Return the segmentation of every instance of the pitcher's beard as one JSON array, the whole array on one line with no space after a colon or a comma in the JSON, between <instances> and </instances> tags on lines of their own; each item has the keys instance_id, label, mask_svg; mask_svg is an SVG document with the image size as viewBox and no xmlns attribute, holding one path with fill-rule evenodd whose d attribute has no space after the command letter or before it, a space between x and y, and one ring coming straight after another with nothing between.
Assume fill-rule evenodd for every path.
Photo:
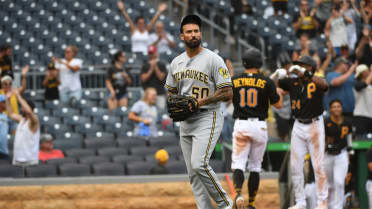
<instances>
[{"instance_id":1,"label":"pitcher's beard","mask_svg":"<svg viewBox=\"0 0 372 209\"><path fill-rule=\"evenodd\" d=\"M188 48L194 49L200 46L201 42L201 40L193 39L189 41L185 41L185 43Z\"/></svg>"}]
</instances>

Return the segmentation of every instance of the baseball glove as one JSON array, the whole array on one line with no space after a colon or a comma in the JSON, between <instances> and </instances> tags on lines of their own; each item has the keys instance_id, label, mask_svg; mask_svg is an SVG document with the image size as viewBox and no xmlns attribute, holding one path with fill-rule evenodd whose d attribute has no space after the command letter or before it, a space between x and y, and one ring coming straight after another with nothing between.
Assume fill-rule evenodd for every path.
<instances>
[{"instance_id":1,"label":"baseball glove","mask_svg":"<svg viewBox=\"0 0 372 209\"><path fill-rule=\"evenodd\" d=\"M185 120L192 115L198 112L199 110L199 106L198 101L194 98L190 96L174 95L170 95L167 100L167 104L168 112L173 120L174 122L179 121L183 121Z\"/></svg>"}]
</instances>

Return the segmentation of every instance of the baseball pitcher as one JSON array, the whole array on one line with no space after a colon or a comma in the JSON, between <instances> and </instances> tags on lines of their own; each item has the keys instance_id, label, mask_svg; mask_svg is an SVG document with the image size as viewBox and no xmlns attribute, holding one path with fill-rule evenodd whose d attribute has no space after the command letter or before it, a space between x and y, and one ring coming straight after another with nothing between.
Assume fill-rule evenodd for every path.
<instances>
[{"instance_id":1,"label":"baseball pitcher","mask_svg":"<svg viewBox=\"0 0 372 209\"><path fill-rule=\"evenodd\" d=\"M191 187L195 197L198 209L214 209L209 197L212 197L220 209L232 209L232 201L225 192L218 180L216 175L209 164L209 160L221 132L223 125L223 117L220 107L220 101L226 101L232 98L232 86L229 72L221 57L206 48L201 47L201 42L202 34L200 30L201 26L201 19L195 15L188 15L182 19L180 30L181 34L180 37L184 42L186 46L186 51L175 58L171 63L165 86L168 89L169 95L167 102L168 110L171 118L175 121L181 121L180 130L180 143L190 180Z\"/></svg>"}]
</instances>

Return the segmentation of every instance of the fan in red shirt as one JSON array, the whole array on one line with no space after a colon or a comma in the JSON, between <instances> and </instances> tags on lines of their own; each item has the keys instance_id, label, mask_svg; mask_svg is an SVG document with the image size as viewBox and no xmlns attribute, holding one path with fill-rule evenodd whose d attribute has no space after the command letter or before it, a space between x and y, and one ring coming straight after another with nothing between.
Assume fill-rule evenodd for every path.
<instances>
[{"instance_id":1,"label":"fan in red shirt","mask_svg":"<svg viewBox=\"0 0 372 209\"><path fill-rule=\"evenodd\" d=\"M45 162L46 161L50 159L63 158L64 158L64 155L62 151L57 149L53 149L53 137L49 134L42 134L40 138L40 143L39 160L41 160L44 164Z\"/></svg>"}]
</instances>

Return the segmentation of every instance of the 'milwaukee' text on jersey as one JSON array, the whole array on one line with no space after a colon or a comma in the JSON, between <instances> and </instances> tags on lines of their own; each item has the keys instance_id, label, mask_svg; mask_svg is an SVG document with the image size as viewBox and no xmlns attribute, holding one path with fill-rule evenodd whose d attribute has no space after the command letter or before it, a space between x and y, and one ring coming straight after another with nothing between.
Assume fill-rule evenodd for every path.
<instances>
[{"instance_id":1,"label":"'milwaukee' text on jersey","mask_svg":"<svg viewBox=\"0 0 372 209\"><path fill-rule=\"evenodd\" d=\"M262 120L267 118L268 112L269 103L274 104L278 102L280 98L277 93L275 84L272 80L259 73L244 73L244 74L237 76L232 77L233 89L233 100L234 110L233 117L242 119L249 118L258 118Z\"/></svg>"},{"instance_id":2,"label":"'milwaukee' text on jersey","mask_svg":"<svg viewBox=\"0 0 372 209\"><path fill-rule=\"evenodd\" d=\"M188 69L186 70L174 73L173 76L175 81L178 82L181 80L186 79L192 79L200 81L206 84L208 84L208 75L202 72L196 70Z\"/></svg>"}]
</instances>

